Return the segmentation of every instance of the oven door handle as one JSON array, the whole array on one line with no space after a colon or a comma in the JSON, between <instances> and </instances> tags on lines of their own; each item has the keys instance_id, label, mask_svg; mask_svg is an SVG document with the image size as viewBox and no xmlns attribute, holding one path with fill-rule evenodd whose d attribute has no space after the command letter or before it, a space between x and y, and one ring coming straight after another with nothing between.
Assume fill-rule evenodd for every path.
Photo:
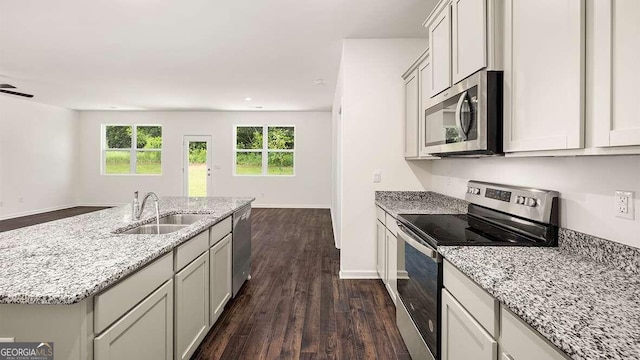
<instances>
[{"instance_id":1,"label":"oven door handle","mask_svg":"<svg viewBox=\"0 0 640 360\"><path fill-rule=\"evenodd\" d=\"M414 239L414 237L410 234L413 233L404 226L399 223L398 224L399 229L398 234L404 241L417 250L423 254L435 260L439 259L437 258L438 254L436 250L429 246L421 243Z\"/></svg>"}]
</instances>

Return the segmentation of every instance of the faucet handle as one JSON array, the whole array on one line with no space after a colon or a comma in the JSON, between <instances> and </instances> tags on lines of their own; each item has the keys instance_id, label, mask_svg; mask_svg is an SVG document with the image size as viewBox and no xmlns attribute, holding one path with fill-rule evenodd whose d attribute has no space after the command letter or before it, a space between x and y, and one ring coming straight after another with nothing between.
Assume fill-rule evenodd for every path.
<instances>
[{"instance_id":1,"label":"faucet handle","mask_svg":"<svg viewBox=\"0 0 640 360\"><path fill-rule=\"evenodd\" d=\"M136 191L134 193L134 199L138 199L138 195L139 193L140 192Z\"/></svg>"}]
</instances>

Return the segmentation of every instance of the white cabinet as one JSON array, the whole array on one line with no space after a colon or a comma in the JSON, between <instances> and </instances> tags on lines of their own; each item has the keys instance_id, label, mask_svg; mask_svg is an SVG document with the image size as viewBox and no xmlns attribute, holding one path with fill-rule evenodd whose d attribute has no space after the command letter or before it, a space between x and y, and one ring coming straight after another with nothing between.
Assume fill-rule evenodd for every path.
<instances>
[{"instance_id":1,"label":"white cabinet","mask_svg":"<svg viewBox=\"0 0 640 360\"><path fill-rule=\"evenodd\" d=\"M224 309L225 306L231 297L232 287L232 235L229 234L221 240L209 250L210 264L210 327L214 324Z\"/></svg>"},{"instance_id":2,"label":"white cabinet","mask_svg":"<svg viewBox=\"0 0 640 360\"><path fill-rule=\"evenodd\" d=\"M584 65L585 21L585 0L506 0L504 11L504 152L511 152L583 148L584 142L584 109L585 69Z\"/></svg>"},{"instance_id":3,"label":"white cabinet","mask_svg":"<svg viewBox=\"0 0 640 360\"><path fill-rule=\"evenodd\" d=\"M442 353L442 360L465 360L469 359L480 360L497 360L497 353L498 343L449 293L446 289L442 291L442 327L441 331Z\"/></svg>"},{"instance_id":4,"label":"white cabinet","mask_svg":"<svg viewBox=\"0 0 640 360\"><path fill-rule=\"evenodd\" d=\"M173 360L173 280L167 282L120 319L102 334L94 339L94 360L146 359L151 360Z\"/></svg>"},{"instance_id":5,"label":"white cabinet","mask_svg":"<svg viewBox=\"0 0 640 360\"><path fill-rule=\"evenodd\" d=\"M377 220L376 243L376 251L377 255L376 266L377 272L379 276L385 284L387 283L386 264L386 229L384 225Z\"/></svg>"},{"instance_id":6,"label":"white cabinet","mask_svg":"<svg viewBox=\"0 0 640 360\"><path fill-rule=\"evenodd\" d=\"M640 0L623 0L593 1L589 3L592 7L588 13L590 17L589 62L591 95L589 99L593 110L592 116L594 136L594 146L601 147L640 145L640 74L640 21Z\"/></svg>"},{"instance_id":7,"label":"white cabinet","mask_svg":"<svg viewBox=\"0 0 640 360\"><path fill-rule=\"evenodd\" d=\"M502 305L501 310L501 332L500 343L501 349L504 353L503 356L508 360L536 360L540 359L553 360L565 360L569 358L535 331L514 315Z\"/></svg>"},{"instance_id":8,"label":"white cabinet","mask_svg":"<svg viewBox=\"0 0 640 360\"><path fill-rule=\"evenodd\" d=\"M210 306L209 299L209 253L205 252L175 275L175 360L189 359L200 343L204 338L209 328L209 310Z\"/></svg>"},{"instance_id":9,"label":"white cabinet","mask_svg":"<svg viewBox=\"0 0 640 360\"><path fill-rule=\"evenodd\" d=\"M449 2L445 1L439 4L433 14L425 24L428 30L429 46L431 57L431 80L429 88L432 97L445 90L451 86L451 16Z\"/></svg>"},{"instance_id":10,"label":"white cabinet","mask_svg":"<svg viewBox=\"0 0 640 360\"><path fill-rule=\"evenodd\" d=\"M452 0L451 6L452 28L452 80L453 84L457 83L481 69L486 67L487 31L487 17L486 0Z\"/></svg>"},{"instance_id":11,"label":"white cabinet","mask_svg":"<svg viewBox=\"0 0 640 360\"><path fill-rule=\"evenodd\" d=\"M397 285L397 238L391 231L387 230L386 233L386 251L387 255L386 268L387 280L386 287L389 294L394 304L396 303Z\"/></svg>"},{"instance_id":12,"label":"white cabinet","mask_svg":"<svg viewBox=\"0 0 640 360\"><path fill-rule=\"evenodd\" d=\"M405 103L406 107L405 112L405 158L416 158L419 154L419 139L418 141L419 132L420 108L418 70L416 69L411 72L405 79Z\"/></svg>"}]
</instances>

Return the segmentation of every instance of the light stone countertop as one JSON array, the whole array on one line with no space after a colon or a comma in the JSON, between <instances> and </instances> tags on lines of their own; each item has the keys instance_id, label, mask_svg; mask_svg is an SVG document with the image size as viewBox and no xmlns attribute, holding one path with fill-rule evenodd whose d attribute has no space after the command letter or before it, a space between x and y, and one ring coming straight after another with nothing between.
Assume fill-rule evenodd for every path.
<instances>
[{"instance_id":1,"label":"light stone countertop","mask_svg":"<svg viewBox=\"0 0 640 360\"><path fill-rule=\"evenodd\" d=\"M437 249L445 258L523 320L573 359L640 359L640 249L631 247L568 229L559 228L559 247L549 248L533 247L441 246ZM395 217L403 213L466 213L466 201L431 192L403 192L376 192L376 204Z\"/></svg>"},{"instance_id":2,"label":"light stone countertop","mask_svg":"<svg viewBox=\"0 0 640 360\"><path fill-rule=\"evenodd\" d=\"M148 203L141 221L131 222L131 204L37 225L0 233L0 304L72 304L94 295L179 245L245 206L249 205L255 198L247 197L214 197L206 198L162 197L160 201L160 216L182 213L209 214L206 218L173 233L160 235L141 234L137 235L114 234L114 232L132 228L141 224L153 222L155 218L152 203Z\"/></svg>"}]
</instances>

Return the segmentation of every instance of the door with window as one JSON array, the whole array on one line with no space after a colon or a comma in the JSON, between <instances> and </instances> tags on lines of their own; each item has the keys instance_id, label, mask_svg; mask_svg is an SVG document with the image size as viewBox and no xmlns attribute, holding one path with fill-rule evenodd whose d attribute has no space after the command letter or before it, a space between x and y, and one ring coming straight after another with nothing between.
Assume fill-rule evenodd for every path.
<instances>
[{"instance_id":1,"label":"door with window","mask_svg":"<svg viewBox=\"0 0 640 360\"><path fill-rule=\"evenodd\" d=\"M211 169L211 163L212 159L211 152L211 145L212 141L211 136L185 136L183 143L184 162L183 172L184 196L193 197L204 197L211 196L212 192Z\"/></svg>"}]
</instances>

